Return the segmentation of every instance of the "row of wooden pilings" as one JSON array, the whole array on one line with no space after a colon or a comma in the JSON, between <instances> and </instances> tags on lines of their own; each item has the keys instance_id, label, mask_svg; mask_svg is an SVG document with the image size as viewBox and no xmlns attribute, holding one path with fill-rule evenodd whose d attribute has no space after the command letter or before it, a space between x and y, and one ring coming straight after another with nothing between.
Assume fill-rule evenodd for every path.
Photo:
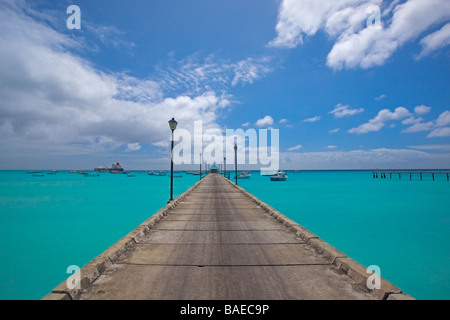
<instances>
[{"instance_id":1,"label":"row of wooden pilings","mask_svg":"<svg viewBox=\"0 0 450 320\"><path fill-rule=\"evenodd\" d=\"M397 173L400 180L403 173L403 175L405 174L409 175L409 179L412 180L413 174L418 174L420 177L421 182L423 179L424 174L429 174L432 176L432 180L435 181L435 176L438 174L445 174L446 176L447 181L449 181L449 179L450 171L373 171L373 178L380 178L384 179L386 178L386 174L389 174L390 179L392 179L392 174L397 175Z\"/></svg>"}]
</instances>

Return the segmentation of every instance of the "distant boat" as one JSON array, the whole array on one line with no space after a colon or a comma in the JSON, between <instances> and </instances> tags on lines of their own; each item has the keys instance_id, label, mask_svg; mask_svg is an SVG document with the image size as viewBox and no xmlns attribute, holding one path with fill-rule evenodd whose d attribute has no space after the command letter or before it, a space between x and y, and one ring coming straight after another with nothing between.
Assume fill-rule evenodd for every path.
<instances>
[{"instance_id":1,"label":"distant boat","mask_svg":"<svg viewBox=\"0 0 450 320\"><path fill-rule=\"evenodd\" d=\"M127 176L130 177L134 177L137 176L132 173L128 173Z\"/></svg>"},{"instance_id":2,"label":"distant boat","mask_svg":"<svg viewBox=\"0 0 450 320\"><path fill-rule=\"evenodd\" d=\"M275 176L271 176L270 179L272 181L286 181L288 177L285 172L281 171L279 171Z\"/></svg>"},{"instance_id":3,"label":"distant boat","mask_svg":"<svg viewBox=\"0 0 450 320\"><path fill-rule=\"evenodd\" d=\"M157 176L166 176L166 173L155 173L152 175Z\"/></svg>"},{"instance_id":4,"label":"distant boat","mask_svg":"<svg viewBox=\"0 0 450 320\"><path fill-rule=\"evenodd\" d=\"M91 173L85 173L85 175L84 173L85 177L99 177L100 175L99 174Z\"/></svg>"},{"instance_id":5,"label":"distant boat","mask_svg":"<svg viewBox=\"0 0 450 320\"><path fill-rule=\"evenodd\" d=\"M104 167L100 166L95 168L94 167L94 171L99 172L108 172L109 170L108 168L103 166Z\"/></svg>"},{"instance_id":6,"label":"distant boat","mask_svg":"<svg viewBox=\"0 0 450 320\"><path fill-rule=\"evenodd\" d=\"M237 176L238 179L249 179L251 176L250 172L249 174L248 171L244 171L242 172L238 175Z\"/></svg>"}]
</instances>

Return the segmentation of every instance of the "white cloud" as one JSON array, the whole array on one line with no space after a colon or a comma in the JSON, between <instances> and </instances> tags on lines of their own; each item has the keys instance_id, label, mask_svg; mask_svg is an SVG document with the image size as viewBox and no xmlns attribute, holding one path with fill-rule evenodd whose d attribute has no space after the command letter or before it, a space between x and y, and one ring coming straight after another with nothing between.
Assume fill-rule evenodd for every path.
<instances>
[{"instance_id":1,"label":"white cloud","mask_svg":"<svg viewBox=\"0 0 450 320\"><path fill-rule=\"evenodd\" d=\"M340 131L340 128L336 128L336 129L329 130L329 133L336 133Z\"/></svg>"},{"instance_id":2,"label":"white cloud","mask_svg":"<svg viewBox=\"0 0 450 320\"><path fill-rule=\"evenodd\" d=\"M372 119L367 123L361 125L355 128L350 129L348 133L360 134L364 134L370 132L378 131L385 126L385 123L389 121L402 119L411 115L409 111L403 107L397 107L393 113L388 109L384 109L379 112L376 117Z\"/></svg>"},{"instance_id":3,"label":"white cloud","mask_svg":"<svg viewBox=\"0 0 450 320\"><path fill-rule=\"evenodd\" d=\"M278 123L282 124L287 123L287 119L284 119L284 118L278 121L280 122Z\"/></svg>"},{"instance_id":4,"label":"white cloud","mask_svg":"<svg viewBox=\"0 0 450 320\"><path fill-rule=\"evenodd\" d=\"M385 94L381 94L381 95L375 98L374 100L379 101L384 99L388 96Z\"/></svg>"},{"instance_id":5,"label":"white cloud","mask_svg":"<svg viewBox=\"0 0 450 320\"><path fill-rule=\"evenodd\" d=\"M363 108L355 109L350 109L348 105L337 104L334 108L330 113L334 115L337 118L345 117L346 116L351 116L360 113L364 112L364 110Z\"/></svg>"},{"instance_id":6,"label":"white cloud","mask_svg":"<svg viewBox=\"0 0 450 320\"><path fill-rule=\"evenodd\" d=\"M304 146L300 145L296 145L296 146L289 148L288 151L294 151L299 150Z\"/></svg>"},{"instance_id":7,"label":"white cloud","mask_svg":"<svg viewBox=\"0 0 450 320\"><path fill-rule=\"evenodd\" d=\"M234 73L234 76L232 80L232 86L235 86L240 83L244 85L250 82L250 84L266 75L274 70L269 64L270 59L266 57L260 59L248 58L231 65L231 67Z\"/></svg>"},{"instance_id":8,"label":"white cloud","mask_svg":"<svg viewBox=\"0 0 450 320\"><path fill-rule=\"evenodd\" d=\"M369 4L381 4L381 0L336 0L332 1L324 0L283 0L280 5L278 19L276 27L277 37L269 43L269 46L293 48L303 43L303 36L314 36L320 29L324 29L331 35L335 35L339 33L352 28L361 27L362 22L367 19L367 13L364 18L358 11L365 11Z\"/></svg>"},{"instance_id":9,"label":"white cloud","mask_svg":"<svg viewBox=\"0 0 450 320\"><path fill-rule=\"evenodd\" d=\"M438 137L449 137L450 135L450 127L447 126L450 125L450 111L444 111L444 112L440 114L438 118L435 122L435 127L436 127L433 131L429 133L427 137L431 138Z\"/></svg>"},{"instance_id":10,"label":"white cloud","mask_svg":"<svg viewBox=\"0 0 450 320\"><path fill-rule=\"evenodd\" d=\"M181 93L194 94L215 88L222 90L232 86L251 84L255 81L261 79L276 68L269 57L255 58L250 57L240 61L234 62L220 58L215 55L211 54L202 59L197 52L182 60L164 67L159 65L156 80L162 88L168 91L180 93L181 90L186 90Z\"/></svg>"},{"instance_id":11,"label":"white cloud","mask_svg":"<svg viewBox=\"0 0 450 320\"><path fill-rule=\"evenodd\" d=\"M447 24L437 31L423 38L420 42L423 48L421 52L416 58L420 59L424 57L435 51L450 45L450 23Z\"/></svg>"},{"instance_id":12,"label":"white cloud","mask_svg":"<svg viewBox=\"0 0 450 320\"><path fill-rule=\"evenodd\" d=\"M402 46L406 43L415 39L434 25L442 22L450 18L450 3L445 0L411 0L397 5L393 11L392 23L387 27L382 29L366 28L350 35L345 35L339 38L327 58L327 65L334 69L351 68L360 67L364 69L384 64L398 48Z\"/></svg>"},{"instance_id":13,"label":"white cloud","mask_svg":"<svg viewBox=\"0 0 450 320\"><path fill-rule=\"evenodd\" d=\"M313 116L315 117L305 119L305 120L302 121L306 122L316 122L320 120L321 118L321 116Z\"/></svg>"},{"instance_id":14,"label":"white cloud","mask_svg":"<svg viewBox=\"0 0 450 320\"><path fill-rule=\"evenodd\" d=\"M423 122L425 121L422 117L416 118L412 116L402 121L402 125L412 125L401 132L403 133L410 133L433 130L427 137L431 138L434 137L445 137L450 135L450 129L446 126L450 125L450 111L445 111L439 115L439 117L434 121ZM419 106L415 108L415 114L423 114L428 113L432 108L424 106Z\"/></svg>"},{"instance_id":15,"label":"white cloud","mask_svg":"<svg viewBox=\"0 0 450 320\"><path fill-rule=\"evenodd\" d=\"M270 115L266 115L265 117L256 121L255 125L259 127L267 126L271 126L274 122L274 120Z\"/></svg>"},{"instance_id":16,"label":"white cloud","mask_svg":"<svg viewBox=\"0 0 450 320\"><path fill-rule=\"evenodd\" d=\"M436 125L439 126L443 126L450 125L450 111L446 111L439 115L439 116L437 120L436 121Z\"/></svg>"},{"instance_id":17,"label":"white cloud","mask_svg":"<svg viewBox=\"0 0 450 320\"><path fill-rule=\"evenodd\" d=\"M248 127L250 124L250 122L246 122L241 125L243 127Z\"/></svg>"},{"instance_id":18,"label":"white cloud","mask_svg":"<svg viewBox=\"0 0 450 320\"><path fill-rule=\"evenodd\" d=\"M448 21L450 17L450 2L446 0L419 0L393 1L381 14L381 28L367 28L367 20L371 17L367 10L369 6L376 6L383 7L383 0L283 0L281 3L276 27L277 37L270 42L268 46L293 48L303 43L304 36L313 36L319 31L323 31L336 41L327 58L327 65L336 70L359 67L365 69L384 64L393 54L396 50L408 42L413 41L424 34L428 33L421 42L423 48L420 57L445 46L449 45L450 33L447 25L433 33L429 33L436 26Z\"/></svg>"},{"instance_id":19,"label":"white cloud","mask_svg":"<svg viewBox=\"0 0 450 320\"><path fill-rule=\"evenodd\" d=\"M421 150L439 150L450 151L450 144L442 144L436 145L436 144L434 145L426 145L408 146L408 148L409 148Z\"/></svg>"},{"instance_id":20,"label":"white cloud","mask_svg":"<svg viewBox=\"0 0 450 320\"><path fill-rule=\"evenodd\" d=\"M406 129L402 130L402 133L412 133L424 131L428 131L432 129L434 125L434 122L430 121L431 122L418 122L414 124Z\"/></svg>"},{"instance_id":21,"label":"white cloud","mask_svg":"<svg viewBox=\"0 0 450 320\"><path fill-rule=\"evenodd\" d=\"M443 128L439 128L435 129L426 136L430 138L439 137L449 137L450 135L450 127L441 127Z\"/></svg>"},{"instance_id":22,"label":"white cloud","mask_svg":"<svg viewBox=\"0 0 450 320\"><path fill-rule=\"evenodd\" d=\"M30 146L39 147L42 154L58 149L70 152L79 152L84 149L90 151L103 152L123 145L127 145L127 151L137 151L143 143L154 143L170 138L167 121L174 116L180 127L190 129L194 121L202 118L204 127L214 126L220 111L231 104L229 95L206 89L191 95L178 95L166 97L158 82L147 79L139 79L128 75L103 72L93 67L91 63L72 53L77 46L76 42L25 14L23 10L4 8L0 12L0 60L2 64L0 71L0 131L2 135L3 154L13 150L24 157L32 150Z\"/></svg>"},{"instance_id":23,"label":"white cloud","mask_svg":"<svg viewBox=\"0 0 450 320\"><path fill-rule=\"evenodd\" d=\"M423 121L424 119L420 117L418 118L414 118L416 117L412 116L406 119L401 122L404 125L410 125L418 123Z\"/></svg>"},{"instance_id":24,"label":"white cloud","mask_svg":"<svg viewBox=\"0 0 450 320\"><path fill-rule=\"evenodd\" d=\"M127 148L126 148L125 152L132 152L137 151L141 149L141 145L138 143L130 143L132 144L127 144Z\"/></svg>"},{"instance_id":25,"label":"white cloud","mask_svg":"<svg viewBox=\"0 0 450 320\"><path fill-rule=\"evenodd\" d=\"M338 147L335 145L329 145L328 144L327 149L335 149Z\"/></svg>"},{"instance_id":26,"label":"white cloud","mask_svg":"<svg viewBox=\"0 0 450 320\"><path fill-rule=\"evenodd\" d=\"M113 47L122 51L127 51L131 55L133 49L137 46L132 42L125 40L126 34L113 26L109 26L97 25L89 21L83 20L82 27L83 31L87 31L94 35L96 39L105 45ZM93 45L96 46L96 44Z\"/></svg>"},{"instance_id":27,"label":"white cloud","mask_svg":"<svg viewBox=\"0 0 450 320\"><path fill-rule=\"evenodd\" d=\"M417 106L414 108L414 112L419 115L423 115L428 113L430 112L432 108L424 105L419 105L421 106Z\"/></svg>"},{"instance_id":28,"label":"white cloud","mask_svg":"<svg viewBox=\"0 0 450 320\"><path fill-rule=\"evenodd\" d=\"M280 154L280 162L283 168L288 169L365 169L384 168L401 169L422 167L420 168L431 168L446 167L450 161L450 152L447 150L440 150L443 152L436 152L430 153L423 150L400 149L379 148L368 150L360 150L342 151L334 150L322 152L288 152Z\"/></svg>"}]
</instances>

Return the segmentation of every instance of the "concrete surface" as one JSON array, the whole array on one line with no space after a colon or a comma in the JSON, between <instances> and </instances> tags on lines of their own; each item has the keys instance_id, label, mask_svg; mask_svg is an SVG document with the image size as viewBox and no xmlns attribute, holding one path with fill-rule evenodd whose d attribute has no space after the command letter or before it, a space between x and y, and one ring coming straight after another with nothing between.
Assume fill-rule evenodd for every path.
<instances>
[{"instance_id":1,"label":"concrete surface","mask_svg":"<svg viewBox=\"0 0 450 320\"><path fill-rule=\"evenodd\" d=\"M414 299L382 278L380 289L368 290L366 280L371 274L366 273L366 268L255 197L218 174L210 174L144 222L129 234L81 269L81 282L79 288L68 288L65 281L42 299L49 300L74 299L87 300L112 299L199 300L265 300L282 299L286 300L313 299L340 300L383 299L395 300Z\"/></svg>"}]
</instances>

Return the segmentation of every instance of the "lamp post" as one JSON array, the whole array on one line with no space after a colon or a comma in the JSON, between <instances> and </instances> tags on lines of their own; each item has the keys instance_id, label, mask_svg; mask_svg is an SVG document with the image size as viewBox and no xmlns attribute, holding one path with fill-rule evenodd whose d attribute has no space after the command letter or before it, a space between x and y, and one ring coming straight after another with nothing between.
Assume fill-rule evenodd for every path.
<instances>
[{"instance_id":1,"label":"lamp post","mask_svg":"<svg viewBox=\"0 0 450 320\"><path fill-rule=\"evenodd\" d=\"M238 148L236 144L234 145L235 155L235 184L238 185L237 180L237 150Z\"/></svg>"},{"instance_id":2,"label":"lamp post","mask_svg":"<svg viewBox=\"0 0 450 320\"><path fill-rule=\"evenodd\" d=\"M226 177L226 157L224 157L224 177Z\"/></svg>"},{"instance_id":3,"label":"lamp post","mask_svg":"<svg viewBox=\"0 0 450 320\"><path fill-rule=\"evenodd\" d=\"M198 154L200 155L200 173L199 180L201 180L202 173L201 169L202 157L202 153Z\"/></svg>"},{"instance_id":4,"label":"lamp post","mask_svg":"<svg viewBox=\"0 0 450 320\"><path fill-rule=\"evenodd\" d=\"M172 201L173 199L173 157L174 139L174 131L176 128L178 123L177 122L173 117L169 122L169 125L172 132L171 147L171 171L170 190L170 198L168 201L168 203Z\"/></svg>"}]
</instances>

